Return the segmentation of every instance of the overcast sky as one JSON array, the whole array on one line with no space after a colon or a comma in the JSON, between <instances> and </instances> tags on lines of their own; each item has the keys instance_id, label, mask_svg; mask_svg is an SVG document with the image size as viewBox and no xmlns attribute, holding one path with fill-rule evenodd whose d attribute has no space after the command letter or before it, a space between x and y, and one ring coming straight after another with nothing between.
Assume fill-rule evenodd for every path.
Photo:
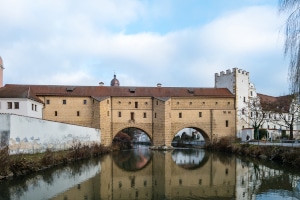
<instances>
[{"instance_id":1,"label":"overcast sky","mask_svg":"<svg viewBox=\"0 0 300 200\"><path fill-rule=\"evenodd\" d=\"M166 87L214 87L214 74L236 67L248 71L250 75L250 81L255 85L258 92L269 95L278 96L288 93L288 61L283 54L284 32L284 16L278 14L277 0L102 0L1 0L0 13L0 54L4 63L4 84L98 85L101 81L108 86L115 72L122 86L155 86L159 83Z\"/></svg>"}]
</instances>

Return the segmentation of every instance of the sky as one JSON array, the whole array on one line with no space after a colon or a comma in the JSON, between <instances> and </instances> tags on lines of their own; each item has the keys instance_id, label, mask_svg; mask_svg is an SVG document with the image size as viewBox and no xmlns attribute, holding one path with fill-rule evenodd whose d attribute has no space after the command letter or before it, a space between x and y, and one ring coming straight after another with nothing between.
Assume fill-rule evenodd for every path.
<instances>
[{"instance_id":1,"label":"sky","mask_svg":"<svg viewBox=\"0 0 300 200\"><path fill-rule=\"evenodd\" d=\"M0 52L4 65L4 84L78 85L98 85L101 81L108 87L115 73L122 86L142 86L155 87L157 83L161 83L163 87L214 87L214 75L228 69L237 68L247 71L250 75L250 80L255 86L258 93L274 96L284 95L288 93L288 59L284 55L284 31L285 15L279 14L277 0L145 0L13 0L0 0Z\"/></svg>"}]
</instances>

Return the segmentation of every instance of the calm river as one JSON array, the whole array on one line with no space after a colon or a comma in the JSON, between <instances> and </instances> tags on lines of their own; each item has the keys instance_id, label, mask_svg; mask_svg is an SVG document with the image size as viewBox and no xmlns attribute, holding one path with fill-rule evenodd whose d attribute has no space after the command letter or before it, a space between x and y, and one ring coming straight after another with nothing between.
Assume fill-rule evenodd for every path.
<instances>
[{"instance_id":1,"label":"calm river","mask_svg":"<svg viewBox=\"0 0 300 200\"><path fill-rule=\"evenodd\" d=\"M300 170L277 165L274 163L238 157L230 155L217 153L213 153L200 149L178 149L171 151L164 152L160 151L152 151L146 148L140 148L134 150L115 152L110 155L103 156L101 159L95 159L50 169L46 171L33 175L0 182L0 199L18 199L25 200L46 199L73 200L77 199L84 200L93 200L102 199L109 200L132 199L221 199L248 199L268 199L272 200L281 199L300 199Z\"/></svg>"}]
</instances>

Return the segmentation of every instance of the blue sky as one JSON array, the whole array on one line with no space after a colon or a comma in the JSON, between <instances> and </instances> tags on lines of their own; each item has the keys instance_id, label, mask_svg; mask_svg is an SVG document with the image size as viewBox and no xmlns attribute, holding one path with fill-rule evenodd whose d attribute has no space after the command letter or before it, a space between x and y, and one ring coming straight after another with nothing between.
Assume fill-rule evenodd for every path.
<instances>
[{"instance_id":1,"label":"blue sky","mask_svg":"<svg viewBox=\"0 0 300 200\"><path fill-rule=\"evenodd\" d=\"M236 67L250 72L250 81L254 83L258 92L274 96L288 94L288 60L283 56L284 28L284 16L279 15L276 0L128 0L88 0L84 1L74 0L2 0L0 10L0 55L4 62L5 71L4 76L4 84L34 84L77 85L97 85L101 81L108 86L115 72L122 86L155 86L159 83L166 87L214 87L214 74Z\"/></svg>"}]
</instances>

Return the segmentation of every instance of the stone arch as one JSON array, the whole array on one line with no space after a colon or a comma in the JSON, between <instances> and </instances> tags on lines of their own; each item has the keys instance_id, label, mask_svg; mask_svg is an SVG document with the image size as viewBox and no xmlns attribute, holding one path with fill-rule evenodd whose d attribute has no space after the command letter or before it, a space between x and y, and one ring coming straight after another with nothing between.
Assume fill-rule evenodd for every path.
<instances>
[{"instance_id":1,"label":"stone arch","mask_svg":"<svg viewBox=\"0 0 300 200\"><path fill-rule=\"evenodd\" d=\"M192 128L200 132L204 139L206 143L210 142L211 139L207 132L205 130L194 125L184 125L180 127L179 127L173 131L172 135L173 137L174 138L177 133L181 130L185 128Z\"/></svg>"},{"instance_id":2,"label":"stone arch","mask_svg":"<svg viewBox=\"0 0 300 200\"><path fill-rule=\"evenodd\" d=\"M114 139L117 134L121 131L128 128L134 128L138 129L142 131L149 137L152 144L153 144L153 139L152 134L151 134L148 132L142 127L138 125L133 125L131 126L121 126L114 130L113 132L112 139Z\"/></svg>"}]
</instances>

